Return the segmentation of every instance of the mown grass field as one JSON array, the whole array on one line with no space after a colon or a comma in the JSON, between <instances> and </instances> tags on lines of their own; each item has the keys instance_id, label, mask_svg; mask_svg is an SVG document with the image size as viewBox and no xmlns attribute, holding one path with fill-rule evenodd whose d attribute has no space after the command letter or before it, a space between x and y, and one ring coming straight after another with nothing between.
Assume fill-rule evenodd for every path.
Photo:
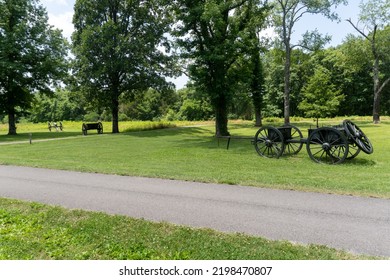
<instances>
[{"instance_id":1,"label":"mown grass field","mask_svg":"<svg viewBox=\"0 0 390 280\"><path fill-rule=\"evenodd\" d=\"M259 157L249 139L232 139L229 150L226 150L226 140L220 140L220 147L213 136L214 130L213 124L207 123L203 126L169 128L165 129L141 131L132 131L115 135L108 133L101 135L92 132L87 136L81 136L81 123L73 128L66 124L64 132L46 132L38 130L32 132L33 144L28 144L28 129L20 126L20 135L16 137L0 136L0 143L25 139L23 144L0 145L0 164L9 164L104 173L177 179L206 182L235 184L286 189L386 198L390 198L390 134L390 121L385 120L379 125L373 125L369 120L353 120L369 137L374 147L374 154L368 155L362 152L354 159L338 165L327 165L314 163L309 157L304 146L300 153L294 156L284 156L278 159L270 159ZM231 122L230 131L232 135L253 136L257 130L251 122ZM293 123L302 130L303 135L307 136L307 129L315 123L305 120ZM74 136L64 140L41 142L35 141L43 138L62 137ZM322 120L323 125L338 125L342 120ZM105 131L108 131L109 124L105 124ZM278 122L267 123L278 126ZM131 126L125 123L122 127Z\"/></svg>"},{"instance_id":2,"label":"mown grass field","mask_svg":"<svg viewBox=\"0 0 390 280\"><path fill-rule=\"evenodd\" d=\"M154 223L121 216L111 216L101 213L96 213L77 210L70 211L57 207L46 206L38 203L28 203L0 198L0 260L22 259L91 259L166 260L207 260L218 259L222 260L259 259L265 260L290 259L314 260L327 259L367 259L367 257L359 257L322 246L301 246L282 241L271 241L261 238L248 236L240 234L225 234L206 229L192 229L188 227L176 226L165 223Z\"/></svg>"},{"instance_id":3,"label":"mown grass field","mask_svg":"<svg viewBox=\"0 0 390 280\"><path fill-rule=\"evenodd\" d=\"M374 153L370 155L360 153L357 158L340 165L323 165L311 161L304 147L298 155L273 159L259 157L249 139L231 139L230 149L226 151L226 140L221 140L219 146L214 136L214 127L212 123L178 123L174 124L132 123L120 123L120 129L128 132L115 135L110 134L110 123L104 123L104 135L99 135L92 131L86 136L81 136L81 123L64 123L64 132L48 132L46 124L19 124L17 136L6 136L6 125L0 125L0 164L16 165L128 175L155 177L196 181L248 185L252 186L376 197L390 199L390 119L384 119L380 125L374 125L367 119L352 119L369 137L374 147ZM0 259L349 259L362 258L321 246L299 246L287 242L273 241L237 234L225 234L205 229L194 229L161 223L155 223L123 217L75 210L71 211L60 208L0 198ZM257 130L251 122L230 122L230 134L240 136L253 136ZM300 128L306 137L308 127L316 125L310 120L295 120L294 124ZM322 125L337 125L343 119L321 120ZM280 120L272 119L266 124L281 125ZM32 133L32 144L27 140ZM153 128L169 127L163 130Z\"/></svg>"}]
</instances>

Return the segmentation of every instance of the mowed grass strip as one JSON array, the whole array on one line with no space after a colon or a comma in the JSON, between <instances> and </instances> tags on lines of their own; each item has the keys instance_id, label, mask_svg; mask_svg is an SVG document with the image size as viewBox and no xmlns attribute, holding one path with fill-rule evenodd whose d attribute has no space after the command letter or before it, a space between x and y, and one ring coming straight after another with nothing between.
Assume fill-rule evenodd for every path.
<instances>
[{"instance_id":1,"label":"mowed grass strip","mask_svg":"<svg viewBox=\"0 0 390 280\"><path fill-rule=\"evenodd\" d=\"M284 156L278 159L270 159L259 157L249 139L231 139L230 150L226 150L226 140L222 139L219 147L213 134L215 129L212 125L195 127L183 127L123 133L115 135L109 134L98 135L93 132L89 135L63 140L10 145L0 146L0 164L12 164L39 167L125 175L153 177L205 182L234 184L285 189L386 198L390 198L390 133L390 123L386 121L379 125L374 125L366 121L356 122L369 137L374 147L374 154L368 155L362 152L354 159L338 165L327 165L314 163L308 156L305 144L299 154L294 156ZM232 135L253 137L257 130L250 122L239 123L229 125ZM307 138L307 130L313 123L302 122L294 124L302 130L303 135ZM324 125L340 124L340 120L329 120ZM272 125L279 126L280 122Z\"/></svg>"},{"instance_id":2,"label":"mowed grass strip","mask_svg":"<svg viewBox=\"0 0 390 280\"><path fill-rule=\"evenodd\" d=\"M176 226L165 223L156 223L120 216L111 216L106 214L75 210L68 210L58 207L47 206L39 203L30 203L0 198L0 259L6 260L61 259L92 259L165 260L190 260L229 259L234 260L247 259L316 260L327 259L363 259L368 257L356 256L322 246L313 245L307 246L297 245L283 241L270 241L262 238L249 236L241 234L226 234L207 229L193 229L188 227Z\"/></svg>"}]
</instances>

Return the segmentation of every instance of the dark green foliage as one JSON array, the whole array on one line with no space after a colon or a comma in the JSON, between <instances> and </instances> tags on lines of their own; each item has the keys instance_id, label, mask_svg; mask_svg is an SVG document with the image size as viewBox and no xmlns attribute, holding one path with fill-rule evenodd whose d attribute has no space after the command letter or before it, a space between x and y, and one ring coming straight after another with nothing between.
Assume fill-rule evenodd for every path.
<instances>
[{"instance_id":1,"label":"dark green foliage","mask_svg":"<svg viewBox=\"0 0 390 280\"><path fill-rule=\"evenodd\" d=\"M35 96L35 100L30 111L29 120L36 123L41 122L57 121L68 120L73 121L78 120L82 120L83 116L86 112L83 106L83 102L80 102L80 98L73 94L68 91L61 90L57 90L54 95L49 97L44 95L38 94Z\"/></svg>"},{"instance_id":2,"label":"dark green foliage","mask_svg":"<svg viewBox=\"0 0 390 280\"><path fill-rule=\"evenodd\" d=\"M330 71L323 67L319 66L315 70L313 76L309 79L307 83L304 87L302 91L303 99L299 107L306 117L310 117L319 118L332 117L338 111L340 103L345 97L341 94L341 90L337 90L336 86L332 83L331 78Z\"/></svg>"},{"instance_id":3,"label":"dark green foliage","mask_svg":"<svg viewBox=\"0 0 390 280\"><path fill-rule=\"evenodd\" d=\"M122 114L122 120L126 120L126 117L131 120L150 120L160 119L167 114L168 110L173 107L179 98L174 90L167 90L163 92L158 91L151 89L134 95L134 100L130 102L126 102L126 98L125 97L120 107L120 111Z\"/></svg>"},{"instance_id":4,"label":"dark green foliage","mask_svg":"<svg viewBox=\"0 0 390 280\"><path fill-rule=\"evenodd\" d=\"M51 85L66 75L67 66L65 60L67 50L66 43L61 34L60 31L49 26L46 10L35 0L30 1L26 0L7 0L0 2L0 91L0 113L4 113L8 115L9 123L9 134L16 134L16 115L21 113L30 108L33 101L33 92L38 91L44 94L52 93Z\"/></svg>"},{"instance_id":5,"label":"dark green foliage","mask_svg":"<svg viewBox=\"0 0 390 280\"><path fill-rule=\"evenodd\" d=\"M150 88L163 89L169 88L162 75L172 75L172 69L168 55L170 46L166 37L171 21L164 0L143 1L95 0L77 0L75 6L75 14L73 20L75 31L73 35L73 51L75 55L74 71L79 85L87 95L89 100L95 100L100 109L108 109L112 116L112 133L119 133L118 125L120 97L124 95L131 98L135 93L144 92Z\"/></svg>"},{"instance_id":6,"label":"dark green foliage","mask_svg":"<svg viewBox=\"0 0 390 280\"><path fill-rule=\"evenodd\" d=\"M284 61L284 90L283 94L284 104L284 114L285 124L289 124L291 111L290 104L291 78L291 67L292 63L291 59L292 51L295 47L302 47L314 51L323 47L325 43L330 40L328 36L323 37L315 30L304 34L302 40L296 44L291 43L291 38L294 31L295 24L306 14L321 14L332 20L338 19L337 14L332 11L332 6L340 4L346 4L347 0L274 0L274 26L279 36L281 47L284 51L285 60Z\"/></svg>"},{"instance_id":7,"label":"dark green foliage","mask_svg":"<svg viewBox=\"0 0 390 280\"><path fill-rule=\"evenodd\" d=\"M237 76L235 72L240 68L236 66L237 61L243 54L248 53L248 29L254 27L252 20L256 18L256 23L263 22L265 10L262 6L262 1L243 1L231 0L227 1L217 0L203 2L199 1L175 0L177 21L181 23L176 28L177 41L183 52L183 57L191 61L189 72L198 90L205 92L209 97L215 112L216 124L216 135L229 135L227 126L228 118L228 109L234 94L233 88L237 83Z\"/></svg>"}]
</instances>

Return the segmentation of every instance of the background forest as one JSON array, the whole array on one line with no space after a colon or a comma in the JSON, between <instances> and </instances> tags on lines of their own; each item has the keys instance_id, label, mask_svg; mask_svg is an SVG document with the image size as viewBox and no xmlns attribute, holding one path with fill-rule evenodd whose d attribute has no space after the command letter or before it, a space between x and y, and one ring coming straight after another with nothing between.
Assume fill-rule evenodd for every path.
<instances>
[{"instance_id":1,"label":"background forest","mask_svg":"<svg viewBox=\"0 0 390 280\"><path fill-rule=\"evenodd\" d=\"M70 44L58 31L47 25L47 17L44 10L37 1L18 0L14 3L10 1L2 1L1 50L3 76L1 82L0 120L6 124L13 115L17 121L41 122L71 120L79 121L172 120L207 120L223 118L234 119L256 120L256 125L261 125L261 117L286 117L286 94L288 94L288 115L309 118L360 115L373 115L373 90L380 89L380 115L390 115L390 48L389 1L371 0L361 4L360 23L364 23L363 28L351 22L351 26L358 30L362 36L346 35L343 43L336 47L325 47L329 39L316 31L305 34L299 44L291 47L286 30L307 13L325 15L331 20L341 19L329 11L332 5L345 4L347 1L280 1L170 1L158 0L132 4L128 1L101 1L95 7L92 0L77 0L73 20L75 28ZM53 70L61 64L61 74L41 82L43 86L32 83L28 77L40 77L45 75L43 67L33 71L27 67L23 70L14 70L12 64L24 63L26 55L37 55L37 50L45 48L38 44L31 47L31 54L26 49L21 51L19 60L13 58L14 46L30 40L17 33L21 26L28 28L25 22L34 21L34 5L40 7L38 20L41 27L27 32L37 32L36 38L57 38L55 42L51 39L46 44L56 44L59 51L52 55ZM184 73L189 77L186 87L177 90L166 78L175 77ZM19 17L13 5L18 1L27 5L25 15ZM276 36L272 39L262 37L262 30L270 27L274 28ZM15 80L13 88L8 85L17 71L21 72L20 84ZM12 28L5 23L12 20L16 22ZM291 22L282 22L280 18L287 18ZM9 108L7 101L15 99ZM221 125L221 134L227 133ZM291 15L285 13L289 11L296 11ZM69 55L64 56L66 48Z\"/></svg>"},{"instance_id":2,"label":"background forest","mask_svg":"<svg viewBox=\"0 0 390 280\"><path fill-rule=\"evenodd\" d=\"M308 87L320 88L327 87L336 89L342 98L339 106L335 107L328 116L345 116L350 115L363 116L372 115L372 94L371 57L368 43L362 38L348 36L343 44L338 46L311 52L298 49L293 51L292 55L291 96L291 110L292 116L305 117L305 111L301 103L309 93ZM208 120L213 118L213 111L207 96L200 92L189 82L186 88L161 92L151 89L139 93L131 102L125 101L121 103L119 116L121 120ZM66 89L59 89L51 96L37 94L32 107L21 119L34 122L43 122L55 120L95 121L100 118L105 121L112 121L111 114L103 109L96 109L87 100L83 100L83 94L78 92L72 92ZM283 55L280 50L273 47L264 51L261 55L264 67L264 100L262 112L263 117L283 117L283 89L284 85L283 62ZM233 93L233 100L228 118L254 120L254 110L250 90L243 85ZM382 115L390 115L390 87L386 87L383 93L382 106ZM383 62L383 66L387 66L384 75L390 76L390 54L388 60ZM390 36L390 26L383 31L384 35ZM319 77L319 71L326 75ZM3 117L3 123L7 121Z\"/></svg>"}]
</instances>

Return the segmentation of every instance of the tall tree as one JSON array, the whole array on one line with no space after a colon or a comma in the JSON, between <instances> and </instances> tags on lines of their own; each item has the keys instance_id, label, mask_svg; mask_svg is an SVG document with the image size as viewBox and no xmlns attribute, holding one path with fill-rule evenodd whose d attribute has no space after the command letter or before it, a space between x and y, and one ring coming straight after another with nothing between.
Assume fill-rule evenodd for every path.
<instances>
[{"instance_id":1,"label":"tall tree","mask_svg":"<svg viewBox=\"0 0 390 280\"><path fill-rule=\"evenodd\" d=\"M347 0L274 0L275 9L274 24L284 47L285 53L284 80L284 120L285 124L289 124L290 120L290 92L291 58L291 52L293 48L298 46L310 49L317 49L330 39L327 37L323 37L316 31L307 33L303 35L303 40L296 44L291 43L291 37L294 30L294 25L306 14L321 14L332 20L334 20L338 18L337 14L331 12L332 6L340 4L346 4Z\"/></svg>"},{"instance_id":2,"label":"tall tree","mask_svg":"<svg viewBox=\"0 0 390 280\"><path fill-rule=\"evenodd\" d=\"M263 1L253 0L213 0L207 1L175 0L176 6L177 25L175 34L178 38L178 43L182 48L183 56L191 61L189 72L197 87L208 94L215 112L216 124L216 135L221 136L229 134L227 126L228 120L228 108L231 101L233 92L232 87L236 82L234 70L239 68L234 67L238 59L244 52L248 52L247 46L248 38L248 28L253 27L251 23L251 18L256 17L264 19L264 8Z\"/></svg>"},{"instance_id":3,"label":"tall tree","mask_svg":"<svg viewBox=\"0 0 390 280\"><path fill-rule=\"evenodd\" d=\"M252 72L250 85L252 100L254 106L255 120L255 126L262 126L262 117L261 112L263 104L263 96L265 84L265 80L264 76L263 65L260 55L260 49L261 48L257 47L253 49L251 57L252 65Z\"/></svg>"},{"instance_id":4,"label":"tall tree","mask_svg":"<svg viewBox=\"0 0 390 280\"><path fill-rule=\"evenodd\" d=\"M169 87L163 76L170 75L170 59L168 55L169 49L169 43L166 35L169 30L170 19L166 9L168 2L164 0L77 0L75 6L75 13L73 19L75 30L72 37L73 41L73 51L75 55L75 64L74 70L77 77L77 81L81 87L88 95L91 100L97 100L100 105L110 110L112 114L112 133L119 133L118 118L120 96L126 94L131 97L134 92L145 91L149 88L162 89Z\"/></svg>"},{"instance_id":5,"label":"tall tree","mask_svg":"<svg viewBox=\"0 0 390 280\"><path fill-rule=\"evenodd\" d=\"M306 117L313 117L317 119L317 128L318 126L318 118L323 117L331 117L338 111L340 104L344 97L331 80L331 74L329 70L322 66L318 65L314 72L314 75L309 79L307 83L304 87L302 91L303 99L299 105L299 109L303 111Z\"/></svg>"},{"instance_id":6,"label":"tall tree","mask_svg":"<svg viewBox=\"0 0 390 280\"><path fill-rule=\"evenodd\" d=\"M8 134L12 135L16 134L16 115L31 107L34 92L38 91L42 93L52 93L52 86L59 80L64 77L67 71L67 67L65 58L67 54L66 42L59 31L48 24L48 18L46 10L41 6L37 0L2 0L0 4L0 111L8 115L9 129Z\"/></svg>"},{"instance_id":7,"label":"tall tree","mask_svg":"<svg viewBox=\"0 0 390 280\"><path fill-rule=\"evenodd\" d=\"M390 37L386 37L383 39L387 42L383 43L379 42L378 31L390 23L390 0L371 0L366 3L362 2L360 6L361 11L359 17L359 21L360 25L353 23L351 19L346 20L353 26L353 28L357 31L366 39L368 40L371 46L371 50L373 57L373 64L372 68L374 100L373 107L373 123L380 123L380 106L381 94L386 85L390 82L390 75L381 79L380 65L383 58L387 54L384 48L379 45L386 46L390 45Z\"/></svg>"}]
</instances>

